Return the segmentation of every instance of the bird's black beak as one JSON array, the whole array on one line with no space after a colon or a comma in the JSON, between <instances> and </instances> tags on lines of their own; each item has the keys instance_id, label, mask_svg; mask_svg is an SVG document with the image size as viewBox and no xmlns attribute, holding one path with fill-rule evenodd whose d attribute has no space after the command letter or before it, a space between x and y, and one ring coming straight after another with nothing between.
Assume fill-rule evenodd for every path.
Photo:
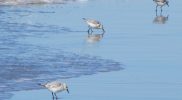
<instances>
[{"instance_id":1,"label":"bird's black beak","mask_svg":"<svg viewBox=\"0 0 182 100\"><path fill-rule=\"evenodd\" d=\"M40 83L37 84L44 87L45 87L45 85Z\"/></svg>"},{"instance_id":2,"label":"bird's black beak","mask_svg":"<svg viewBox=\"0 0 182 100\"><path fill-rule=\"evenodd\" d=\"M67 89L68 94L69 92L69 90Z\"/></svg>"},{"instance_id":3,"label":"bird's black beak","mask_svg":"<svg viewBox=\"0 0 182 100\"><path fill-rule=\"evenodd\" d=\"M169 6L168 1L167 3L166 3L169 8Z\"/></svg>"}]
</instances>

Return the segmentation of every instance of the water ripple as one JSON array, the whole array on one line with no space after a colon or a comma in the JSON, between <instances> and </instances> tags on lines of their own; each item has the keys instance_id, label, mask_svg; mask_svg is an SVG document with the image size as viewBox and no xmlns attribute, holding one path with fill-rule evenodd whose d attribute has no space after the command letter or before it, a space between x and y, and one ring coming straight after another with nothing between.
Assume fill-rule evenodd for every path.
<instances>
[{"instance_id":1,"label":"water ripple","mask_svg":"<svg viewBox=\"0 0 182 100\"><path fill-rule=\"evenodd\" d=\"M54 26L50 26L35 24L35 25L20 23L12 23L1 21L0 24L2 26L0 29L2 33L0 35L0 69L1 67L0 74L0 99L5 99L13 95L8 93L15 91L23 90L38 89L37 83L44 82L49 80L64 79L77 77L85 75L90 75L95 74L101 72L105 72L121 70L123 66L118 62L108 59L101 59L103 58L87 55L79 55L74 53L68 52L63 51L59 49L52 49L48 47L37 46L20 42L17 40L26 37L42 37L42 35L54 32L56 31L61 34L68 32L68 28ZM61 31L64 33L60 33Z\"/></svg>"},{"instance_id":2,"label":"water ripple","mask_svg":"<svg viewBox=\"0 0 182 100\"><path fill-rule=\"evenodd\" d=\"M1 67L0 74L0 98L1 100L10 98L12 96L11 92L15 91L35 89L39 89L40 88L37 83L46 81L51 80L64 79L78 77L86 75L90 75L102 72L117 71L122 69L122 64L116 61L108 59L101 59L103 58L87 55L80 55L70 52L66 52L59 49L53 49L48 46L44 47L31 44L28 44L18 41L27 37L36 38L38 37L41 40L44 34L68 34L76 31L72 30L67 27L62 27L54 25L48 25L37 23L25 23L18 20L12 20L12 18L19 19L23 18L22 14L29 13L42 13L40 14L49 13L53 13L55 12L43 11L22 10L16 9L12 10L9 8L5 9L0 9L0 38L0 69Z\"/></svg>"},{"instance_id":3,"label":"water ripple","mask_svg":"<svg viewBox=\"0 0 182 100\"><path fill-rule=\"evenodd\" d=\"M120 63L112 60L108 60L97 57L95 57L87 55L82 56L72 53L66 52L59 50L54 50L47 48L33 46L29 45L18 44L14 43L16 44L8 44L2 49L0 49L0 68L4 70L0 70L0 87L1 85L0 91L3 92L8 92L20 90L34 89L38 89L39 87L35 84L47 80L61 79L77 77L84 75L89 75L94 74L100 72L106 72L120 70L122 69ZM3 97L7 95L2 95L4 96L0 98L5 98Z\"/></svg>"}]
</instances>

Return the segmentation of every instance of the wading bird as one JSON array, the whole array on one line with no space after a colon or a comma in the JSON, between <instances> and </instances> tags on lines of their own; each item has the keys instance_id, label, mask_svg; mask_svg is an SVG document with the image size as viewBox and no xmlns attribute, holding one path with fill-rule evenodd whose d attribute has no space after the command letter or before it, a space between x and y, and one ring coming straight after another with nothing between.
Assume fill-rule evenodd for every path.
<instances>
[{"instance_id":1,"label":"wading bird","mask_svg":"<svg viewBox=\"0 0 182 100\"><path fill-rule=\"evenodd\" d=\"M88 25L89 29L88 30L88 34L90 31L90 29L92 33L93 31L93 29L102 29L103 32L105 32L103 25L98 21L93 19L91 19L83 18L83 19Z\"/></svg>"},{"instance_id":2,"label":"wading bird","mask_svg":"<svg viewBox=\"0 0 182 100\"><path fill-rule=\"evenodd\" d=\"M53 100L55 96L56 100L57 98L57 97L56 93L61 92L66 90L69 94L69 92L68 87L66 83L62 83L58 81L52 81L54 82L49 82L45 84L38 84L46 88L50 91L52 92Z\"/></svg>"}]
</instances>

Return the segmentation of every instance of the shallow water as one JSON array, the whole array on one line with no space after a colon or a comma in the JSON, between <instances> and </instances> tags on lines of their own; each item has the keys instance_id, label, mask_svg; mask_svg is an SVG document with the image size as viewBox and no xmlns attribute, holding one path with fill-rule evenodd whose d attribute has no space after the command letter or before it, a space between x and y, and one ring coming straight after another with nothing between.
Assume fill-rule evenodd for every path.
<instances>
[{"instance_id":1,"label":"shallow water","mask_svg":"<svg viewBox=\"0 0 182 100\"><path fill-rule=\"evenodd\" d=\"M0 59L0 66L3 70L0 71L1 76L0 93L1 91L0 98L2 99L11 97L10 92L31 89L39 89L36 83L51 80L72 78L87 75L91 75L100 72L120 71L116 73L118 80L108 80L112 83L118 82L119 83L116 85L109 84L114 89L119 89L117 94L109 94L116 99L122 97L127 100L162 99L171 99L178 100L182 98L179 94L182 92L179 90L182 84L181 78L182 38L181 20L182 16L181 11L181 7L182 1L170 1L170 7L164 7L161 14L159 9L156 15L155 5L152 1L140 0L140 2L128 0L111 0L106 2L105 0L90 0L82 2L78 1L70 3L64 4L15 5L11 6L0 6L0 45L1 56ZM97 36L97 40L90 40L87 32L87 27L81 18L94 18L100 20L104 25L106 32L105 34L98 30L95 31L93 37ZM101 77L104 81L113 76L108 73L107 77ZM104 97L102 98L92 98L95 99L110 99ZM87 94L82 98L87 98ZM124 67L125 70L120 70ZM123 85L122 83L128 83ZM92 94L97 96L97 94Z\"/></svg>"},{"instance_id":2,"label":"shallow water","mask_svg":"<svg viewBox=\"0 0 182 100\"><path fill-rule=\"evenodd\" d=\"M13 95L8 92L23 90L37 89L40 88L37 84L38 83L54 80L64 79L82 76L83 75L88 75L95 74L99 72L105 72L121 70L122 68L121 63L108 58L109 59L103 59L97 56L92 56L84 54L85 55L80 55L73 52L68 52L64 49L63 51L64 45L72 45L70 44L63 44L63 46L59 46L58 48L52 47L47 40L51 40L51 36L62 36L56 39L61 42L66 43L66 36L73 35L73 31L67 27L56 25L51 25L39 22L38 22L32 18L28 18L31 16L38 15L38 18L42 16L55 14L56 12L54 10L48 11L47 8L50 9L55 5L44 5L36 6L30 5L29 7L23 6L2 6L1 9L0 23L1 27L0 42L1 46L0 47L0 66L2 70L0 72L0 93L1 91L0 99L8 98ZM48 44L45 46L41 45L33 40L43 41ZM37 10L40 9L45 7L43 6L48 6L43 10ZM31 37L31 41L27 42L25 41L30 39ZM60 7L64 5L58 5ZM43 22L47 19L40 21L44 21Z\"/></svg>"}]
</instances>

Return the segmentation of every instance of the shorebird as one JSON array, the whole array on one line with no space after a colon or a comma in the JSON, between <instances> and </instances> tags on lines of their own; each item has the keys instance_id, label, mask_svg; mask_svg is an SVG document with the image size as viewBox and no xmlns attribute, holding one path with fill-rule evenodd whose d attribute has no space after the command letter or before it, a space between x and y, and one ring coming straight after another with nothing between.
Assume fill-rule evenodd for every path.
<instances>
[{"instance_id":1,"label":"shorebird","mask_svg":"<svg viewBox=\"0 0 182 100\"><path fill-rule=\"evenodd\" d=\"M161 9L162 12L162 7L166 5L169 7L169 1L165 0L152 0L157 4L156 7L156 12L159 5Z\"/></svg>"},{"instance_id":2,"label":"shorebird","mask_svg":"<svg viewBox=\"0 0 182 100\"><path fill-rule=\"evenodd\" d=\"M91 19L83 18L83 19L88 25L89 28L88 31L89 34L90 29L92 33L94 31L91 29L102 29L103 32L105 32L103 25L98 21L93 19Z\"/></svg>"},{"instance_id":3,"label":"shorebird","mask_svg":"<svg viewBox=\"0 0 182 100\"><path fill-rule=\"evenodd\" d=\"M56 98L57 100L57 96L56 93L61 92L66 90L69 94L69 92L68 87L66 83L62 83L58 81L52 81L54 82L49 82L45 84L38 84L46 88L50 91L52 92L53 99L55 96Z\"/></svg>"}]
</instances>

